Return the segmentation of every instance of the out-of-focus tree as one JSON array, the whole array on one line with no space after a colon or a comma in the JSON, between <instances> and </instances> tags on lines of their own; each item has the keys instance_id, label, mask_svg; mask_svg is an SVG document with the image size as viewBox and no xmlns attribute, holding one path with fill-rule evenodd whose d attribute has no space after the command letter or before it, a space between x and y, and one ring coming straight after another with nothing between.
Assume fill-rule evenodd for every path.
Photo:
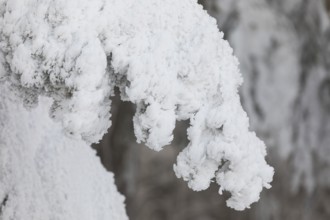
<instances>
[{"instance_id":1,"label":"out-of-focus tree","mask_svg":"<svg viewBox=\"0 0 330 220\"><path fill-rule=\"evenodd\" d=\"M241 0L228 1L224 0L205 0L201 2L213 17L217 19L219 27L225 32L225 36L234 47L234 52L240 60L240 67L243 74L244 82L241 92L242 100L249 115L253 127L265 141L270 148L271 159L277 170L274 189L268 193L266 201L260 204L260 215L258 219L266 219L265 213L269 219L328 219L330 215L329 203L330 199L329 191L330 185L330 137L330 100L330 38L329 1L319 0L291 0L287 1Z\"/></svg>"}]
</instances>

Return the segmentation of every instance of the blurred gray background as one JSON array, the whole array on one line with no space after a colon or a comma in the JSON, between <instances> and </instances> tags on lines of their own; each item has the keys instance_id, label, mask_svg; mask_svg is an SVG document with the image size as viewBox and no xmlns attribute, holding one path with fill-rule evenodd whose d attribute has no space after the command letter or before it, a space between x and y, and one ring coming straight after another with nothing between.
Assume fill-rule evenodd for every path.
<instances>
[{"instance_id":1,"label":"blurred gray background","mask_svg":"<svg viewBox=\"0 0 330 220\"><path fill-rule=\"evenodd\" d=\"M207 12L217 20L219 28L234 49L234 54L238 57L244 82L240 92L243 105L250 118L251 128L266 142L268 154L267 161L276 168L272 189L263 191L260 201L247 210L238 212L226 207L225 200L229 195L219 195L216 185L203 192L194 192L188 188L184 181L176 178L172 168L178 154L187 143L186 130L189 121L178 122L174 134L174 141L161 152L154 152L141 144L137 144L133 132L132 118L135 111L133 104L120 101L118 93L113 100L112 109L112 126L99 145L94 145L105 167L115 173L116 183L119 189L126 197L127 211L131 220L291 220L330 220L330 18L330 0L198 0Z\"/></svg>"}]
</instances>

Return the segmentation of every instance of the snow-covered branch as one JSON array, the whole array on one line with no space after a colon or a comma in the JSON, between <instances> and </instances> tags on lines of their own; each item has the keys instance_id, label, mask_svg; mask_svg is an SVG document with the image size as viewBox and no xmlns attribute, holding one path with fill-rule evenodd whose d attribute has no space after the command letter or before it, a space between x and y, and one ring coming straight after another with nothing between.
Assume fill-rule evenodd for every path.
<instances>
[{"instance_id":1,"label":"snow-covered branch","mask_svg":"<svg viewBox=\"0 0 330 220\"><path fill-rule=\"evenodd\" d=\"M28 105L36 103L40 94L52 97L54 102L51 108L51 115L62 124L67 133L78 139L82 138L88 143L98 142L110 125L110 98L116 86L120 89L122 100L130 101L138 105L134 120L135 134L139 142L145 142L151 149L158 150L171 142L176 120L190 120L191 125L188 131L189 145L178 157L177 163L174 168L177 175L187 181L189 186L195 190L207 189L214 177L222 190L229 191L232 195L227 204L238 210L242 210L259 199L259 195L263 187L269 187L274 171L265 161L265 146L249 128L248 118L241 106L237 90L242 81L236 58L232 54L232 50L217 28L215 20L208 16L196 2L191 0L145 0L141 1L127 0L60 0L56 1L46 0L0 0L0 60L4 70L0 76L11 82Z\"/></svg>"}]
</instances>

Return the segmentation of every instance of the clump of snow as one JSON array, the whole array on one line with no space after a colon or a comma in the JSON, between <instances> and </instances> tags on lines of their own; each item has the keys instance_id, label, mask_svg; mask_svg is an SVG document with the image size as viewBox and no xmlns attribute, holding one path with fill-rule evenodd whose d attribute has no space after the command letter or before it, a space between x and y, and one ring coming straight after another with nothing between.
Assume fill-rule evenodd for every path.
<instances>
[{"instance_id":1,"label":"clump of snow","mask_svg":"<svg viewBox=\"0 0 330 220\"><path fill-rule=\"evenodd\" d=\"M123 220L127 219L124 207L124 198L118 192L114 183L113 174L106 171L102 166L94 151L82 140L74 140L65 136L62 126L51 119L48 113L51 102L49 98L40 98L38 107L28 112L23 106L16 94L5 84L0 84L0 168L1 172L0 183L0 218L20 220L27 219L41 220L50 219L70 220L74 219L87 220Z\"/></svg>"},{"instance_id":2,"label":"clump of snow","mask_svg":"<svg viewBox=\"0 0 330 220\"><path fill-rule=\"evenodd\" d=\"M209 17L195 1L187 0L165 0L161 1L147 0L140 1L128 0L97 0L93 1L65 0L51 1L23 0L0 0L0 50L4 57L2 62L6 70L6 76L19 91L28 106L37 102L39 93L55 99L51 109L52 116L61 122L67 133L91 143L99 140L110 125L110 98L116 85L120 89L122 99L130 101L138 105L134 121L135 132L138 142L145 142L151 149L158 150L171 142L176 120L190 119L191 125L188 131L189 145L178 157L177 163L174 168L177 175L187 181L189 186L196 191L206 189L214 178L221 187L219 191L228 190L232 196L228 201L228 205L238 210L242 210L259 199L259 195L263 187L268 188L273 176L273 170L265 161L265 145L249 129L248 119L241 106L237 90L242 81L236 58L232 54L232 50L217 28L215 20Z\"/></svg>"}]
</instances>

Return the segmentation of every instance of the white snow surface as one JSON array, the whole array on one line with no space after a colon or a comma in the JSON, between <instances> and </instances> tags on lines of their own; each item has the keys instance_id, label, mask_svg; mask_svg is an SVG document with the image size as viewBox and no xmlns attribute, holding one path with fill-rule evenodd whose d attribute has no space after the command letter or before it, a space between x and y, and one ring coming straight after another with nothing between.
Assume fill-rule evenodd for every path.
<instances>
[{"instance_id":1,"label":"white snow surface","mask_svg":"<svg viewBox=\"0 0 330 220\"><path fill-rule=\"evenodd\" d=\"M273 170L264 159L266 152L264 143L249 131L248 117L242 109L237 91L242 80L238 67L238 61L232 54L232 50L217 28L216 22L193 0L96 0L92 1L84 0L0 0L0 59L5 73L0 77L9 80L23 98L27 107L36 104L40 93L54 99L51 109L51 116L61 123L66 132L79 141L80 137L88 143L98 142L110 125L110 98L116 85L120 90L122 99L137 104L137 110L134 120L134 129L138 142L145 142L151 149L158 150L171 142L176 120L190 119L191 126L188 130L189 145L180 154L174 169L178 177L182 177L193 190L202 190L207 189L214 178L220 186L220 193L224 190L231 192L231 198L227 201L227 205L238 210L242 210L259 199L259 195L263 187L269 188L272 180Z\"/></svg>"},{"instance_id":2,"label":"white snow surface","mask_svg":"<svg viewBox=\"0 0 330 220\"><path fill-rule=\"evenodd\" d=\"M124 197L119 194L114 183L113 174L106 171L102 166L94 151L83 140L74 140L65 136L61 124L53 121L48 114L51 102L50 98L40 98L38 107L28 111L23 107L22 102L5 84L0 84L0 168L1 172L0 181L0 219L7 220L7 219L24 220L28 219L39 220L53 219L58 220L126 220L127 218L123 201Z\"/></svg>"}]
</instances>

